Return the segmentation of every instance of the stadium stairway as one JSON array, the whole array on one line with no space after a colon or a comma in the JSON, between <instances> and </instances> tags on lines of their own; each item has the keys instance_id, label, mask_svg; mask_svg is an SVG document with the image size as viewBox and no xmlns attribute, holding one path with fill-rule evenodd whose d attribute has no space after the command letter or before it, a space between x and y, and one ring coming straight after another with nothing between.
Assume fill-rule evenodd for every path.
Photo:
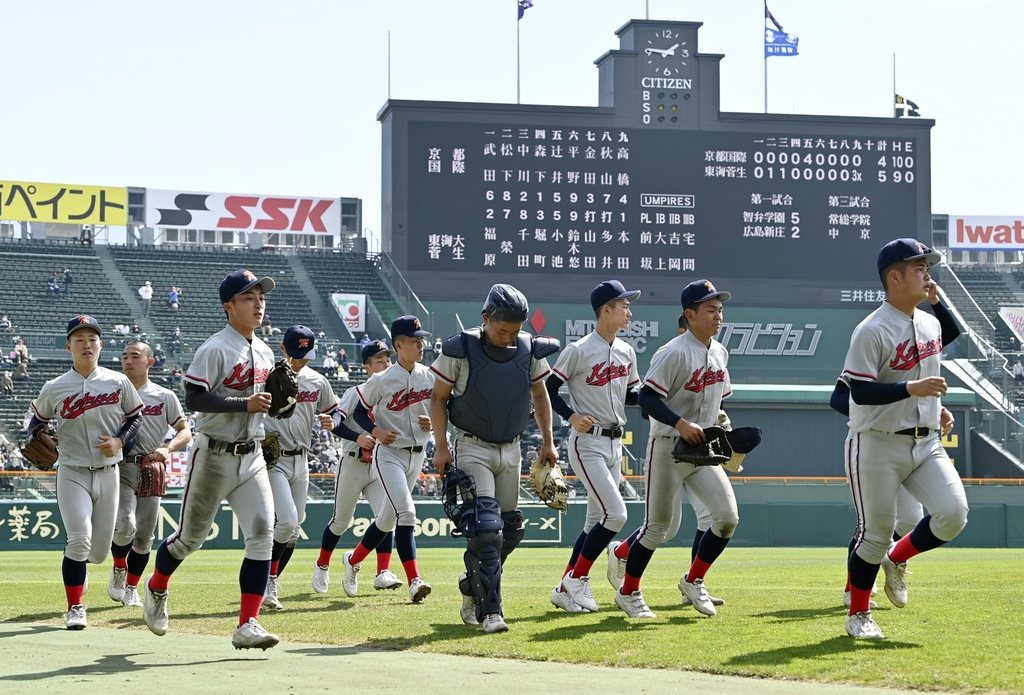
<instances>
[{"instance_id":1,"label":"stadium stairway","mask_svg":"<svg viewBox=\"0 0 1024 695\"><path fill-rule=\"evenodd\" d=\"M330 297L319 292L312 278L299 258L293 254L286 257L296 281L307 300L314 317L326 333L356 342L357 340L334 308L330 304Z\"/></svg>"},{"instance_id":2,"label":"stadium stairway","mask_svg":"<svg viewBox=\"0 0 1024 695\"><path fill-rule=\"evenodd\" d=\"M141 302L138 292L138 288L132 288L117 267L109 247L105 245L96 245L95 250L96 256L113 289L118 292L124 302L130 307L135 306L136 310L132 312L133 317L137 320L144 335L152 342L158 342L160 337L155 324L150 317L141 315Z\"/></svg>"}]
</instances>

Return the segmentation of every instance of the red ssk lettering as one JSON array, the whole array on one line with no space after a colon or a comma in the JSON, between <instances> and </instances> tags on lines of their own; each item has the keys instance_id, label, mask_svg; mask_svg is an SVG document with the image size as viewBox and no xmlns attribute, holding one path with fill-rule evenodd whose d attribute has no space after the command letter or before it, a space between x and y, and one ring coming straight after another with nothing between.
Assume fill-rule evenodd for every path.
<instances>
[{"instance_id":1,"label":"red ssk lettering","mask_svg":"<svg viewBox=\"0 0 1024 695\"><path fill-rule=\"evenodd\" d=\"M725 370L716 370L701 368L697 368L693 373L684 386L684 389L696 393L701 393L706 387L715 384L725 382Z\"/></svg>"},{"instance_id":2,"label":"red ssk lettering","mask_svg":"<svg viewBox=\"0 0 1024 695\"><path fill-rule=\"evenodd\" d=\"M933 340L912 344L910 339L897 346L895 355L889 363L890 369L897 371L906 371L919 363L923 359L940 353L942 348L940 337Z\"/></svg>"},{"instance_id":3,"label":"red ssk lettering","mask_svg":"<svg viewBox=\"0 0 1024 695\"><path fill-rule=\"evenodd\" d=\"M144 416L159 416L163 415L164 403L144 407L141 414Z\"/></svg>"},{"instance_id":4,"label":"red ssk lettering","mask_svg":"<svg viewBox=\"0 0 1024 695\"><path fill-rule=\"evenodd\" d=\"M390 411L401 411L413 404L431 399L432 389L425 389L420 391L412 390L407 391L403 390L394 394L391 400L386 407Z\"/></svg>"},{"instance_id":5,"label":"red ssk lettering","mask_svg":"<svg viewBox=\"0 0 1024 695\"><path fill-rule=\"evenodd\" d=\"M87 393L80 397L74 396L69 396L63 400L60 415L61 419L74 419L78 417L88 410L101 406L121 403L121 390L119 389L111 393L94 395Z\"/></svg>"},{"instance_id":6,"label":"red ssk lettering","mask_svg":"<svg viewBox=\"0 0 1024 695\"><path fill-rule=\"evenodd\" d=\"M251 387L255 384L265 383L270 373L270 368L250 368L247 362L236 364L231 374L222 382L224 386L237 391L243 391Z\"/></svg>"},{"instance_id":7,"label":"red ssk lettering","mask_svg":"<svg viewBox=\"0 0 1024 695\"><path fill-rule=\"evenodd\" d=\"M251 216L245 208L257 205L259 197L230 196L225 199L224 205L227 211L233 215L233 217L225 217L220 219L217 224L218 227L226 228L247 229L251 226L252 220Z\"/></svg>"},{"instance_id":8,"label":"red ssk lettering","mask_svg":"<svg viewBox=\"0 0 1024 695\"><path fill-rule=\"evenodd\" d=\"M319 398L320 390L316 390L314 391L300 391L296 397L297 402L317 402Z\"/></svg>"},{"instance_id":9,"label":"red ssk lettering","mask_svg":"<svg viewBox=\"0 0 1024 695\"><path fill-rule=\"evenodd\" d=\"M586 379L587 385L599 386L603 386L609 383L614 379L629 376L632 364L622 365L617 365L613 363L606 366L606 362L601 362L593 367L592 372Z\"/></svg>"},{"instance_id":10,"label":"red ssk lettering","mask_svg":"<svg viewBox=\"0 0 1024 695\"><path fill-rule=\"evenodd\" d=\"M304 231L308 221L314 232L328 232L322 217L336 201L329 199L312 200L308 199L266 197L262 199L254 196L227 196L224 202L224 208L233 216L220 218L217 224L219 228L251 229L273 231L283 231L288 230L298 232ZM245 208L254 208L258 206L268 217L257 219L254 226L252 214ZM286 211L294 208L295 212L291 221Z\"/></svg>"}]
</instances>

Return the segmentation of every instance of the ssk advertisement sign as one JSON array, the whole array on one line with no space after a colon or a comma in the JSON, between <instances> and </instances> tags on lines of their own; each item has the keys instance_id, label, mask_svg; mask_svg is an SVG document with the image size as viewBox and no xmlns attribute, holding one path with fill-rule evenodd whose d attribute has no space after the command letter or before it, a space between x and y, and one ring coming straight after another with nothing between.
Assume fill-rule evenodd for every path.
<instances>
[{"instance_id":1,"label":"ssk advertisement sign","mask_svg":"<svg viewBox=\"0 0 1024 695\"><path fill-rule=\"evenodd\" d=\"M188 192L154 189L146 189L146 226L186 229L261 232L275 232L338 235L341 230L340 199L334 198L287 196L250 195L222 193Z\"/></svg>"}]
</instances>

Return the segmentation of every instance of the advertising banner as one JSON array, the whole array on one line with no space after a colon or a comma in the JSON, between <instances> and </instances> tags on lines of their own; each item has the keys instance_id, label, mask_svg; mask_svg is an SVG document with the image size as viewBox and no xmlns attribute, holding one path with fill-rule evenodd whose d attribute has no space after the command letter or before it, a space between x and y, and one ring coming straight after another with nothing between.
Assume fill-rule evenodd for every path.
<instances>
[{"instance_id":1,"label":"advertising banner","mask_svg":"<svg viewBox=\"0 0 1024 695\"><path fill-rule=\"evenodd\" d=\"M949 215L949 247L953 250L998 250L1011 251L1024 249L1024 217L990 216L971 216Z\"/></svg>"},{"instance_id":2,"label":"advertising banner","mask_svg":"<svg viewBox=\"0 0 1024 695\"><path fill-rule=\"evenodd\" d=\"M1006 322L1014 332L1018 340L1024 337L1024 307L1000 307L999 314Z\"/></svg>"},{"instance_id":3,"label":"advertising banner","mask_svg":"<svg viewBox=\"0 0 1024 695\"><path fill-rule=\"evenodd\" d=\"M146 189L146 225L150 227L164 227L188 229L265 232L278 232L337 235L341 230L340 200L336 198L285 196L246 195L223 193L188 192L154 189Z\"/></svg>"},{"instance_id":4,"label":"advertising banner","mask_svg":"<svg viewBox=\"0 0 1024 695\"><path fill-rule=\"evenodd\" d=\"M76 184L46 183L0 180L0 220L10 220L47 223L125 226L127 222L127 207L128 193L126 187L91 186Z\"/></svg>"},{"instance_id":5,"label":"advertising banner","mask_svg":"<svg viewBox=\"0 0 1024 695\"><path fill-rule=\"evenodd\" d=\"M349 329L354 332L361 332L366 330L366 295L360 294L331 293L332 304Z\"/></svg>"}]
</instances>

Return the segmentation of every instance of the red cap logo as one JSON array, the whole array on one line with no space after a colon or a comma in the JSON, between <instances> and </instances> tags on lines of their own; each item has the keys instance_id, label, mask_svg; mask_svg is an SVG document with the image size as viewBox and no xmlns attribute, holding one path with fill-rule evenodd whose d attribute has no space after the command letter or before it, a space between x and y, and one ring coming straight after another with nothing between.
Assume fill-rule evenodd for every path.
<instances>
[{"instance_id":1,"label":"red cap logo","mask_svg":"<svg viewBox=\"0 0 1024 695\"><path fill-rule=\"evenodd\" d=\"M80 316L79 319L79 323L80 325L85 324L89 324L91 319L87 316Z\"/></svg>"},{"instance_id":2,"label":"red cap logo","mask_svg":"<svg viewBox=\"0 0 1024 695\"><path fill-rule=\"evenodd\" d=\"M421 323L419 319L418 318L414 320L414 326L416 330L421 330Z\"/></svg>"},{"instance_id":3,"label":"red cap logo","mask_svg":"<svg viewBox=\"0 0 1024 695\"><path fill-rule=\"evenodd\" d=\"M714 286L713 285L710 281L706 281L704 284L709 292L714 292L716 291Z\"/></svg>"},{"instance_id":4,"label":"red cap logo","mask_svg":"<svg viewBox=\"0 0 1024 695\"><path fill-rule=\"evenodd\" d=\"M298 347L301 348L308 348L309 346L309 340L306 338L300 338L298 342Z\"/></svg>"},{"instance_id":5,"label":"red cap logo","mask_svg":"<svg viewBox=\"0 0 1024 695\"><path fill-rule=\"evenodd\" d=\"M253 282L257 280L256 276L249 270L244 270L243 275L247 281Z\"/></svg>"}]
</instances>

